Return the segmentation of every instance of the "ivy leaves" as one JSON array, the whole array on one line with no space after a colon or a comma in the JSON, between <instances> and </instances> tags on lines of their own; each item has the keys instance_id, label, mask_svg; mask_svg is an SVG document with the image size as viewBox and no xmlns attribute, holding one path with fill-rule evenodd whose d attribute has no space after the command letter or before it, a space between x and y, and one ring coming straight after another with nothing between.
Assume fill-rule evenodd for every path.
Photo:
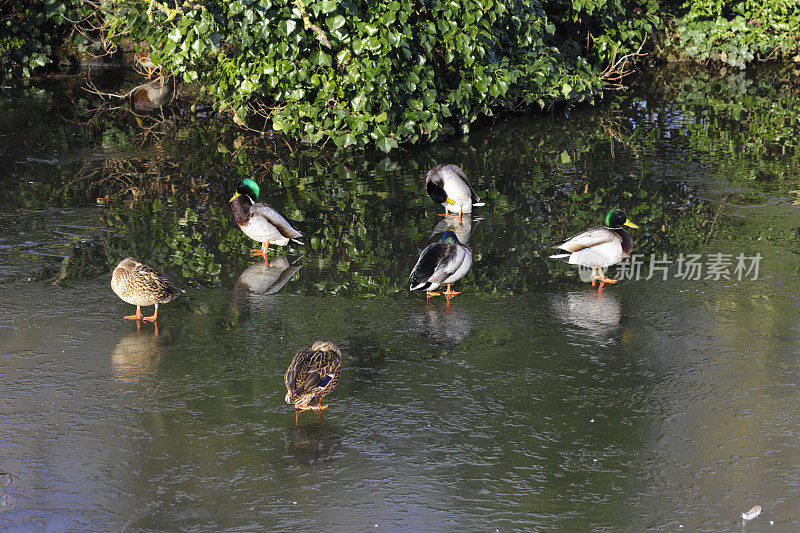
<instances>
[{"instance_id":1,"label":"ivy leaves","mask_svg":"<svg viewBox=\"0 0 800 533\"><path fill-rule=\"evenodd\" d=\"M475 121L504 109L518 108L534 104L542 108L558 102L582 102L603 90L603 73L617 55L634 49L660 21L653 13L658 5L652 0L588 2L580 0L567 3L551 0L421 2L410 0L378 0L362 3L327 0L212 0L182 3L107 0L95 11L94 38L99 42L122 45L126 42L149 44L150 60L186 82L198 84L219 110L229 110L255 127L280 131L312 144L330 141L341 147L374 145L387 152L404 143L431 141L445 135L468 132ZM75 10L92 8L78 0L44 0L62 23L80 19Z\"/></svg>"}]
</instances>

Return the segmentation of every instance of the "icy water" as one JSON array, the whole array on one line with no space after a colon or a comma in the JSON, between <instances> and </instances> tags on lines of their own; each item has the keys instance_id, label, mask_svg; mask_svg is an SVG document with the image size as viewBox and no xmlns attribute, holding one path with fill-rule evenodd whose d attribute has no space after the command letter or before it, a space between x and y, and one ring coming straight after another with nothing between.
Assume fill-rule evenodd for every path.
<instances>
[{"instance_id":1,"label":"icy water","mask_svg":"<svg viewBox=\"0 0 800 533\"><path fill-rule=\"evenodd\" d=\"M620 100L600 107L501 119L464 138L393 154L290 150L279 139L241 136L221 122L190 123L183 116L88 112L97 105L69 84L7 87L0 92L0 185L0 443L0 487L0 528L27 530L458 530L797 531L800 527L800 333L797 117L800 106L796 71L774 68L753 75L714 79L695 72L660 73ZM642 271L597 294L572 268L546 260L552 243L599 222L616 205L642 228L632 232ZM253 175L271 204L299 222L306 244L277 250L268 269L245 253L253 244L233 224L228 202L238 179ZM345 357L341 381L321 419L285 405L282 376L293 353L321 337L335 341ZM450 225L472 249L476 261L450 304L407 291L407 277L420 251ZM122 320L134 309L113 295L109 269L129 254L166 273L189 294L160 308L158 326ZM488 204L459 225L441 220L420 179L434 163L459 163ZM678 259L698 254L699 280L679 270ZM761 515L743 525L740 514L758 504ZM739 255L749 268L758 256L758 272L737 270Z\"/></svg>"}]
</instances>

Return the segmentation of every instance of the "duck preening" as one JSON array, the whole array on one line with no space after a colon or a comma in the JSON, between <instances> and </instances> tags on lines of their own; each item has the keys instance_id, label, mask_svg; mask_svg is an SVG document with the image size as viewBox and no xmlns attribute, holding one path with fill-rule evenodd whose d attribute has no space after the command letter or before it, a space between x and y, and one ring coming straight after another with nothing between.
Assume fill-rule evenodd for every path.
<instances>
[{"instance_id":1,"label":"duck preening","mask_svg":"<svg viewBox=\"0 0 800 533\"><path fill-rule=\"evenodd\" d=\"M293 405L298 412L312 409L320 412L329 406L321 404L322 398L330 394L338 384L342 366L340 350L330 341L324 340L318 340L311 345L300 350L293 358L284 376L284 380L287 391L285 398L286 403ZM312 405L318 400L318 405Z\"/></svg>"},{"instance_id":2,"label":"duck preening","mask_svg":"<svg viewBox=\"0 0 800 533\"><path fill-rule=\"evenodd\" d=\"M251 249L252 255L262 255L265 263L269 265L268 254L268 248L270 243L284 247L291 240L298 242L302 234L297 230L277 211L265 203L259 201L260 189L256 182L250 179L244 179L239 183L236 192L230 200L235 221L245 234L252 239L262 244L261 248Z\"/></svg>"},{"instance_id":3,"label":"duck preening","mask_svg":"<svg viewBox=\"0 0 800 533\"><path fill-rule=\"evenodd\" d=\"M433 291L442 285L447 285L447 289L444 293L449 303L450 297L460 293L451 291L451 284L465 276L472 264L472 254L470 248L460 243L454 231L448 230L443 235L441 241L428 245L421 254L409 277L410 290L425 290L428 298L441 294Z\"/></svg>"},{"instance_id":4,"label":"duck preening","mask_svg":"<svg viewBox=\"0 0 800 533\"><path fill-rule=\"evenodd\" d=\"M436 203L440 203L445 209L444 217L451 213L461 215L472 212L473 206L482 206L486 204L480 202L480 198L472 188L466 175L461 168L453 164L436 165L426 175L425 184L428 194Z\"/></svg>"}]
</instances>

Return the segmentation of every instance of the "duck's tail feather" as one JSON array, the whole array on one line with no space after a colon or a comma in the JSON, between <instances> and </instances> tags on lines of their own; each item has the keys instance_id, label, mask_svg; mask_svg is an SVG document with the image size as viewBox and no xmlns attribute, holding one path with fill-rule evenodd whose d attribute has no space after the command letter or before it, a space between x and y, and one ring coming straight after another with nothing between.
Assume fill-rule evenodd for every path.
<instances>
[{"instance_id":1,"label":"duck's tail feather","mask_svg":"<svg viewBox=\"0 0 800 533\"><path fill-rule=\"evenodd\" d=\"M412 280L410 287L411 291L420 289L427 290L432 284L429 282L422 282L415 285L412 283L414 283Z\"/></svg>"},{"instance_id":2,"label":"duck's tail feather","mask_svg":"<svg viewBox=\"0 0 800 533\"><path fill-rule=\"evenodd\" d=\"M486 205L486 202L479 202L477 203L473 203L472 206L475 207L481 207Z\"/></svg>"},{"instance_id":3,"label":"duck's tail feather","mask_svg":"<svg viewBox=\"0 0 800 533\"><path fill-rule=\"evenodd\" d=\"M563 261L568 262L572 254L570 253L564 253L562 254L557 254L549 256L549 258L555 259Z\"/></svg>"}]
</instances>

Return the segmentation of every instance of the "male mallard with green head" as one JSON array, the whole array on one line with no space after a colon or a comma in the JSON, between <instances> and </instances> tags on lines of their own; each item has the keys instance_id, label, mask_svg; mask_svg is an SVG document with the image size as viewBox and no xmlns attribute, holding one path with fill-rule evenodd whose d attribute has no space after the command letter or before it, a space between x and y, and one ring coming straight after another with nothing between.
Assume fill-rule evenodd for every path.
<instances>
[{"instance_id":1,"label":"male mallard with green head","mask_svg":"<svg viewBox=\"0 0 800 533\"><path fill-rule=\"evenodd\" d=\"M625 213L619 209L612 209L606 216L604 225L591 228L554 247L570 253L551 255L550 258L559 259L569 263L592 268L591 279L593 287L596 281L600 282L599 290L602 290L604 283L616 283L617 280L606 277L602 270L621 261L630 255L633 249L633 240L630 235L622 226L626 226L639 229L637 225L629 221Z\"/></svg>"},{"instance_id":2,"label":"male mallard with green head","mask_svg":"<svg viewBox=\"0 0 800 533\"><path fill-rule=\"evenodd\" d=\"M268 266L268 247L270 243L284 247L291 240L296 240L302 237L301 233L292 227L290 223L279 213L264 202L259 202L260 190L256 182L250 179L244 179L239 184L236 192L230 200L235 221L245 234L252 239L263 244L260 249L251 249L252 255L261 255Z\"/></svg>"},{"instance_id":3,"label":"male mallard with green head","mask_svg":"<svg viewBox=\"0 0 800 533\"><path fill-rule=\"evenodd\" d=\"M127 319L136 320L157 321L158 303L167 303L185 291L175 287L164 275L144 265L133 257L128 257L120 262L112 273L111 285L113 290L123 301L136 306L136 314L123 317ZM141 313L140 306L149 306L154 305L154 315L145 318Z\"/></svg>"},{"instance_id":4,"label":"male mallard with green head","mask_svg":"<svg viewBox=\"0 0 800 533\"><path fill-rule=\"evenodd\" d=\"M427 173L425 183L428 194L436 203L440 203L445 209L443 216L447 216L449 212L460 215L471 213L473 206L482 206L486 203L480 203L480 198L472 188L463 170L455 164L436 165Z\"/></svg>"},{"instance_id":5,"label":"male mallard with green head","mask_svg":"<svg viewBox=\"0 0 800 533\"><path fill-rule=\"evenodd\" d=\"M341 371L341 354L337 347L331 342L326 340L318 340L311 345L299 351L293 358L284 376L284 380L287 391L285 398L286 403L294 405L296 410L303 411L312 409L318 412L326 409L329 405L321 405L322 398L332 392L338 383ZM316 400L320 400L317 406L312 405Z\"/></svg>"},{"instance_id":6,"label":"male mallard with green head","mask_svg":"<svg viewBox=\"0 0 800 533\"><path fill-rule=\"evenodd\" d=\"M433 291L441 285L447 284L447 289L444 293L449 303L450 297L460 293L451 291L451 284L465 276L472 264L472 254L470 248L460 243L454 231L448 230L443 235L441 241L428 245L421 254L409 277L410 290L425 289L428 298L441 294Z\"/></svg>"}]
</instances>

